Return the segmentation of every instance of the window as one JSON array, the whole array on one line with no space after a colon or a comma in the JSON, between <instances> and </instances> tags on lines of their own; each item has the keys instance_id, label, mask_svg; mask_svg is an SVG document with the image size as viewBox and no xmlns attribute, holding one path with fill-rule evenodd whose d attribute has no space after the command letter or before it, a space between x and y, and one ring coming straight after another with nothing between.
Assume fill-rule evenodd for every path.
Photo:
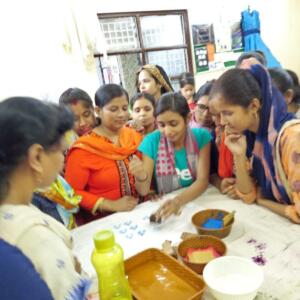
<instances>
[{"instance_id":1,"label":"window","mask_svg":"<svg viewBox=\"0 0 300 300\"><path fill-rule=\"evenodd\" d=\"M181 73L188 71L193 72L189 28L187 10L173 10L171 11L162 11L142 12L122 13L98 14L100 25L107 43L108 51L108 66L100 54L95 54L100 73L101 81L105 83L115 83L120 84L127 89L131 97L136 92L135 81L136 73L140 66L148 63L161 65L166 71L169 76L175 90L179 89L178 82L178 78Z\"/></svg>"}]
</instances>

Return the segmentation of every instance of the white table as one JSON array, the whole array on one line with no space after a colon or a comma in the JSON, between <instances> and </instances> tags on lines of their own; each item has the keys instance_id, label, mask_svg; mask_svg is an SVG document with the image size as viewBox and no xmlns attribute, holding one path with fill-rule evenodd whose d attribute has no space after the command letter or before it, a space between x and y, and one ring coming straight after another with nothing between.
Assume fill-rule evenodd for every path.
<instances>
[{"instance_id":1,"label":"white table","mask_svg":"<svg viewBox=\"0 0 300 300\"><path fill-rule=\"evenodd\" d=\"M74 242L74 252L81 262L84 270L91 275L95 274L90 259L93 248L93 234L99 230L112 229L115 233L117 242L123 247L125 258L145 249L151 247L161 248L162 243L166 240L170 240L175 243L180 241L181 232L196 232L191 222L192 215L199 210L209 208L221 208L229 211L236 210L235 222L230 235L224 239L228 249L228 255L236 255L251 258L255 257L266 264L260 266L264 269L265 280L256 299L261 300L271 299L294 300L300 300L300 225L296 225L281 217L276 215L265 209L256 205L247 205L238 200L232 200L221 194L211 185L202 196L185 206L180 216L173 216L163 224L155 225L149 223L149 215L156 210L163 200L156 202L147 202L140 205L130 212L117 213L80 227L72 231ZM208 300L213 299L207 294L203 299ZM164 198L172 197L177 193L172 193Z\"/></svg>"}]
</instances>

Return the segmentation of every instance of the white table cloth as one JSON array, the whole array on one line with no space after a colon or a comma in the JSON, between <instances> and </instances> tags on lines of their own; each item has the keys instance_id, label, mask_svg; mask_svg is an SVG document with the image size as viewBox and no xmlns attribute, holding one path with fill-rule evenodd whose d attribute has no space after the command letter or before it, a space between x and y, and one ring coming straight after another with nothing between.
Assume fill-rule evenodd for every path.
<instances>
[{"instance_id":1,"label":"white table cloth","mask_svg":"<svg viewBox=\"0 0 300 300\"><path fill-rule=\"evenodd\" d=\"M96 275L89 259L93 249L93 234L102 229L112 229L115 233L116 241L123 247L125 258L129 257L144 249L152 247L161 248L162 244L166 239L178 244L182 232L196 232L191 222L192 215L199 210L210 208L219 208L229 211L236 210L235 221L230 235L224 239L228 249L227 255L236 255L245 257L255 260L264 269L265 279L256 300L278 299L287 300L300 300L300 225L293 224L286 219L276 215L264 208L254 205L248 205L239 200L233 200L222 194L215 188L210 186L204 194L184 207L180 216L173 216L162 224L158 225L149 223L149 215L156 210L163 201L174 196L176 192L168 195L158 202L147 202L139 205L131 212L116 213L72 230L72 235L74 239L74 252L81 262L84 270L91 275ZM213 299L207 292L202 299L207 300Z\"/></svg>"}]
</instances>

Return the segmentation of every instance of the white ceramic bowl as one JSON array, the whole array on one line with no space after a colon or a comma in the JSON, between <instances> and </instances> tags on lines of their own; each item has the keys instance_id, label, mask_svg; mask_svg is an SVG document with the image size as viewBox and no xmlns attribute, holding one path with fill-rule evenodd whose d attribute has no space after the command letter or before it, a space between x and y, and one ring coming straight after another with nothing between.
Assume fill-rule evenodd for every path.
<instances>
[{"instance_id":1,"label":"white ceramic bowl","mask_svg":"<svg viewBox=\"0 0 300 300\"><path fill-rule=\"evenodd\" d=\"M203 273L203 277L213 296L218 300L253 300L255 297L259 288L263 282L264 276L262 268L258 266L250 260L245 258L234 256L223 256L210 261L205 267Z\"/></svg>"}]
</instances>

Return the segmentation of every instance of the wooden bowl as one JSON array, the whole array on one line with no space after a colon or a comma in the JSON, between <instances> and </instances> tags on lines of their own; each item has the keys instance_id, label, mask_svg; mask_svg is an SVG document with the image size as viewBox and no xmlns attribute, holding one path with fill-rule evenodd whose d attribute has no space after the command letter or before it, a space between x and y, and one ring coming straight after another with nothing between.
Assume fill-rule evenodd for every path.
<instances>
[{"instance_id":1,"label":"wooden bowl","mask_svg":"<svg viewBox=\"0 0 300 300\"><path fill-rule=\"evenodd\" d=\"M228 214L230 212L219 209L206 209L208 210L203 210L198 212L193 215L192 219L192 223L195 227L199 235L211 235L219 238L223 238L227 237L230 233L234 222L234 216L233 218L228 225L222 228L218 229L212 229L204 228L203 225L208 218L216 218L217 220L219 213L223 213L223 217L224 216Z\"/></svg>"},{"instance_id":2,"label":"wooden bowl","mask_svg":"<svg viewBox=\"0 0 300 300\"><path fill-rule=\"evenodd\" d=\"M216 237L212 236L207 236L204 235L196 237L192 237L182 241L178 246L177 253L178 251L178 257L183 263L194 271L199 274L202 274L204 268L207 263L195 263L189 262L186 260L187 252L189 248L206 248L210 246L212 247L222 256L226 255L227 249L227 248L224 242L220 239Z\"/></svg>"}]
</instances>

